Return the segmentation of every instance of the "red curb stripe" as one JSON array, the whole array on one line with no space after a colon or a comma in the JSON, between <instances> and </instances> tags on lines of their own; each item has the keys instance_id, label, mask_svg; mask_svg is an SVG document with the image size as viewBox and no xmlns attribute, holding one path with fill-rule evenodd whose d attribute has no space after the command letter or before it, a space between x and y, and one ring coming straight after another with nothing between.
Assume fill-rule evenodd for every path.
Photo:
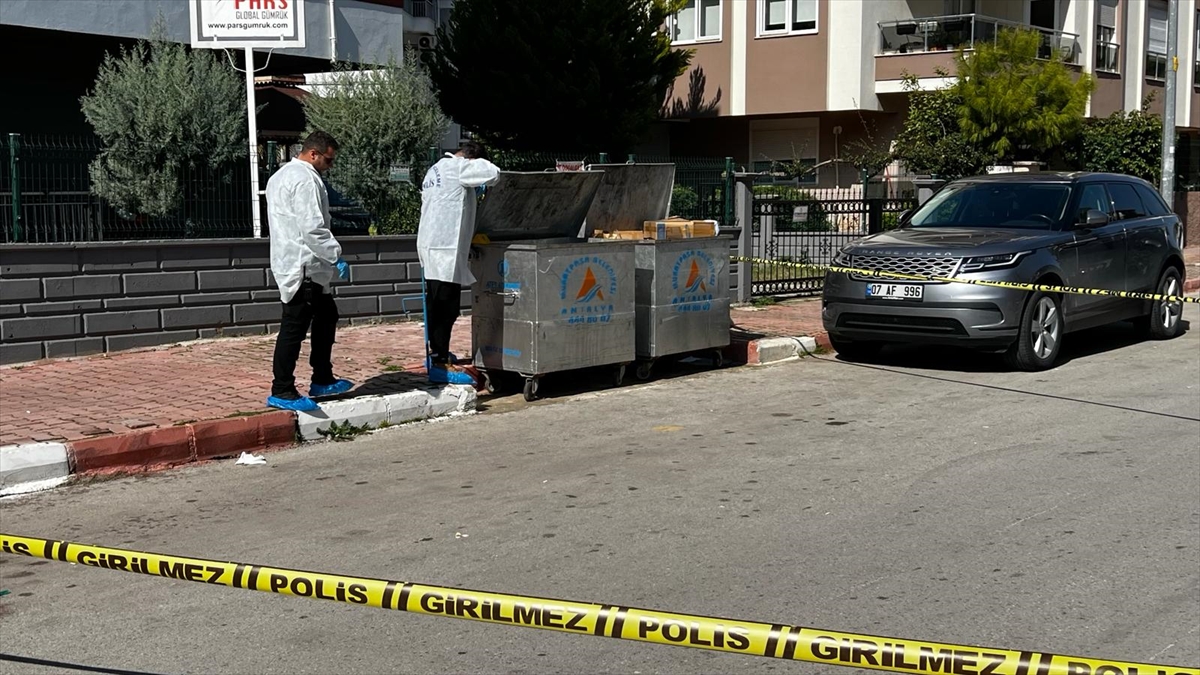
<instances>
[{"instance_id":1,"label":"red curb stripe","mask_svg":"<svg viewBox=\"0 0 1200 675\"><path fill-rule=\"evenodd\" d=\"M181 426L151 429L72 442L67 445L73 474L90 474L145 471L212 459L236 456L244 451L267 450L296 444L296 415L288 411L277 411L249 417L203 421Z\"/></svg>"}]
</instances>

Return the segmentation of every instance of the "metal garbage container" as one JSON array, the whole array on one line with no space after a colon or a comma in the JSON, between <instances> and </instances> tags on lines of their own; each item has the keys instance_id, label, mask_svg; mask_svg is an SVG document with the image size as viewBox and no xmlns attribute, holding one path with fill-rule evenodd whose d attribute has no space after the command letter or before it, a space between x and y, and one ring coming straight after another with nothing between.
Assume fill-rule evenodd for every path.
<instances>
[{"instance_id":1,"label":"metal garbage container","mask_svg":"<svg viewBox=\"0 0 1200 675\"><path fill-rule=\"evenodd\" d=\"M662 240L641 238L636 245L635 294L637 377L644 380L649 378L653 366L659 358L708 352L717 367L723 366L723 350L730 342L729 268L732 238L726 234L713 237ZM587 226L607 231L642 230L645 221L665 219L669 214L675 173L673 164L607 164L588 166L589 170L604 171L601 187L588 214Z\"/></svg>"},{"instance_id":2,"label":"metal garbage container","mask_svg":"<svg viewBox=\"0 0 1200 675\"><path fill-rule=\"evenodd\" d=\"M498 371L516 373L525 379L524 394L527 401L537 398L540 378L549 373L612 365L615 384L624 380L625 366L634 361L634 241L598 241L582 236L584 220L600 185L602 173L593 171L545 173L502 172L498 181L489 188L476 214L476 234L487 235L488 243L476 245L471 268L476 281L472 289L472 348L474 365L479 369L489 392L497 390L494 376Z\"/></svg>"}]
</instances>

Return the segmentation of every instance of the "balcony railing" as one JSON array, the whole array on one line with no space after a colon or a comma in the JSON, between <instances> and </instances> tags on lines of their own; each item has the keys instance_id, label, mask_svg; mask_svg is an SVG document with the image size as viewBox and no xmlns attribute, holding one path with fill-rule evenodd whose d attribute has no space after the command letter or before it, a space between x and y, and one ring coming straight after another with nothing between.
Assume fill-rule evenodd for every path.
<instances>
[{"instance_id":1,"label":"balcony railing","mask_svg":"<svg viewBox=\"0 0 1200 675\"><path fill-rule=\"evenodd\" d=\"M1119 45L1115 43L1102 40L1098 40L1096 44L1096 58L1095 69L1100 72L1115 73L1119 73L1119 58L1120 54Z\"/></svg>"},{"instance_id":2,"label":"balcony railing","mask_svg":"<svg viewBox=\"0 0 1200 675\"><path fill-rule=\"evenodd\" d=\"M429 18L437 20L437 8L435 0L407 0L405 7L409 14L415 18Z\"/></svg>"},{"instance_id":3,"label":"balcony railing","mask_svg":"<svg viewBox=\"0 0 1200 675\"><path fill-rule=\"evenodd\" d=\"M963 14L942 16L914 18L880 23L880 55L949 52L964 48L971 51L978 44L995 42L999 29L1010 27L1037 30L1042 36L1042 43L1039 48L1038 58L1049 59L1054 52L1059 51L1065 63L1079 65L1081 51L1077 35L975 14Z\"/></svg>"}]
</instances>

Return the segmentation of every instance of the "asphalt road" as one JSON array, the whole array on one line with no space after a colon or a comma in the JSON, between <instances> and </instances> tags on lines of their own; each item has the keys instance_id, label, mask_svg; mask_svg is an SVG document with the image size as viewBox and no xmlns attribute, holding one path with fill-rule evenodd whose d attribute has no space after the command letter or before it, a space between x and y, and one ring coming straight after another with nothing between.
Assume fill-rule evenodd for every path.
<instances>
[{"instance_id":1,"label":"asphalt road","mask_svg":"<svg viewBox=\"0 0 1200 675\"><path fill-rule=\"evenodd\" d=\"M1134 342L1122 327L1076 337L1068 362L1050 373L1003 373L996 362L941 350L900 352L869 368L824 356L776 366L701 374L390 430L344 443L317 444L269 455L267 466L235 466L232 461L80 486L0 502L0 523L6 532L210 558L950 642L1192 666L1200 660L1200 311L1189 305L1190 333L1170 343ZM855 672L847 669L412 615L0 555L0 637L0 652L92 666L161 673L591 673ZM0 662L0 672L44 673L72 671Z\"/></svg>"}]
</instances>

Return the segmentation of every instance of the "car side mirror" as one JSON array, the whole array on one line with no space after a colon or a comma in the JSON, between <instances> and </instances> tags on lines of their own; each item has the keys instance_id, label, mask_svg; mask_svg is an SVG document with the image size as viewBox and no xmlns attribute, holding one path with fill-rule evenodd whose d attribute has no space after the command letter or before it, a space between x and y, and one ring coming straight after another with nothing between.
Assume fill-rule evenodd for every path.
<instances>
[{"instance_id":1,"label":"car side mirror","mask_svg":"<svg viewBox=\"0 0 1200 675\"><path fill-rule=\"evenodd\" d=\"M1103 212L1096 209L1087 209L1081 216L1079 225L1090 228L1099 227L1106 225L1110 222L1109 216Z\"/></svg>"}]
</instances>

